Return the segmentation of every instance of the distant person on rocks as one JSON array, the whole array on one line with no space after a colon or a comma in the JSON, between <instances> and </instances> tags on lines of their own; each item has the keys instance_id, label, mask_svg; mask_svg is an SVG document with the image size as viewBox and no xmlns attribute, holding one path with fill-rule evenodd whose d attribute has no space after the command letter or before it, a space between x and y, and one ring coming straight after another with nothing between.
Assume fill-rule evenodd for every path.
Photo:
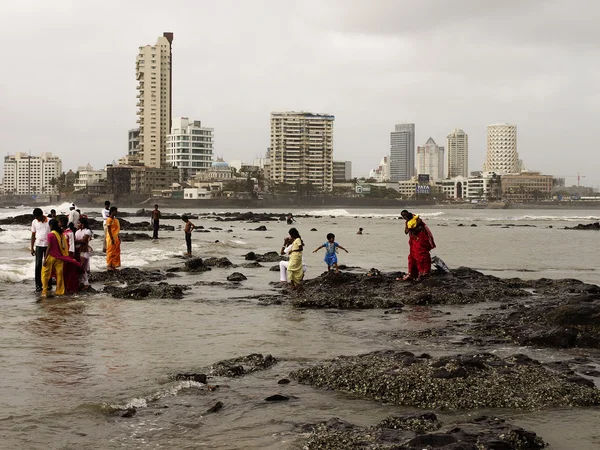
<instances>
[{"instance_id":1,"label":"distant person on rocks","mask_svg":"<svg viewBox=\"0 0 600 450\"><path fill-rule=\"evenodd\" d=\"M362 235L363 233L363 228L359 228L358 232L355 234L359 235Z\"/></svg>"},{"instance_id":2,"label":"distant person on rocks","mask_svg":"<svg viewBox=\"0 0 600 450\"><path fill-rule=\"evenodd\" d=\"M151 214L151 222L153 226L153 239L158 239L159 225L161 214L158 208L158 205L154 205L154 209Z\"/></svg>"},{"instance_id":3,"label":"distant person on rocks","mask_svg":"<svg viewBox=\"0 0 600 450\"><path fill-rule=\"evenodd\" d=\"M51 231L48 235L48 246L42 269L42 296L44 299L47 295L49 284L52 273L56 273L56 295L65 295L65 284L63 274L64 265L67 264L77 266L81 265L69 256L68 244L67 240L63 234L62 228L57 220L54 219L50 221L50 227Z\"/></svg>"},{"instance_id":4,"label":"distant person on rocks","mask_svg":"<svg viewBox=\"0 0 600 450\"><path fill-rule=\"evenodd\" d=\"M112 271L116 270L117 268L121 266L121 254L120 243L121 243L119 235L120 231L120 222L116 217L118 210L116 206L111 206L109 212L109 216L106 222L106 230L107 234L106 241L106 258L107 270Z\"/></svg>"},{"instance_id":5,"label":"distant person on rocks","mask_svg":"<svg viewBox=\"0 0 600 450\"><path fill-rule=\"evenodd\" d=\"M335 241L335 235L332 233L328 233L326 237L327 237L327 242L326 242L315 249L312 253L315 253L322 248L325 248L326 251L324 260L327 265L328 273L332 267L334 268L336 273L339 273L337 256L338 248L348 252L345 248Z\"/></svg>"},{"instance_id":6,"label":"distant person on rocks","mask_svg":"<svg viewBox=\"0 0 600 450\"><path fill-rule=\"evenodd\" d=\"M73 203L69 206L70 211L68 217L68 225L73 224L76 230L79 226L79 223L80 213L76 208L75 204Z\"/></svg>"},{"instance_id":7,"label":"distant person on rocks","mask_svg":"<svg viewBox=\"0 0 600 450\"><path fill-rule=\"evenodd\" d=\"M406 210L402 210L401 215L405 220L405 234L408 234L409 238L408 274L400 280L420 280L431 273L431 258L430 251L436 247L432 233L419 216L411 213Z\"/></svg>"},{"instance_id":8,"label":"distant person on rocks","mask_svg":"<svg viewBox=\"0 0 600 450\"><path fill-rule=\"evenodd\" d=\"M294 220L292 213L289 213L286 217L287 224L290 225L294 223L295 222L295 218Z\"/></svg>"},{"instance_id":9,"label":"distant person on rocks","mask_svg":"<svg viewBox=\"0 0 600 450\"><path fill-rule=\"evenodd\" d=\"M184 231L187 250L186 256L191 257L192 255L192 245L191 238L192 232L196 227L189 219L187 215L182 215L182 219L185 223Z\"/></svg>"},{"instance_id":10,"label":"distant person on rocks","mask_svg":"<svg viewBox=\"0 0 600 450\"><path fill-rule=\"evenodd\" d=\"M280 261L279 265L280 269L280 280L283 284L288 282L287 274L287 270L289 265L289 259L284 261ZM284 239L284 243L279 254L284 255L289 255L292 249L293 239L289 236ZM304 262L302 257L302 268L303 278L306 271L307 267Z\"/></svg>"},{"instance_id":11,"label":"distant person on rocks","mask_svg":"<svg viewBox=\"0 0 600 450\"><path fill-rule=\"evenodd\" d=\"M88 279L88 275L90 270L90 254L92 249L89 244L90 240L93 238L93 234L89 227L89 223L87 217L84 216L80 218L80 226L75 235L75 257L81 264L79 275L79 282L81 286L81 290L86 290L90 287Z\"/></svg>"},{"instance_id":12,"label":"distant person on rocks","mask_svg":"<svg viewBox=\"0 0 600 450\"><path fill-rule=\"evenodd\" d=\"M103 244L103 248L102 252L106 254L106 245L107 239L106 241L107 236L106 225L107 220L110 215L110 201L106 200L108 201L105 201L105 206L103 210L102 209L103 227L104 235Z\"/></svg>"},{"instance_id":13,"label":"distant person on rocks","mask_svg":"<svg viewBox=\"0 0 600 450\"><path fill-rule=\"evenodd\" d=\"M76 267L70 264L65 264L63 267L63 276L66 293L78 292L79 288L78 271ZM75 259L75 231L72 223L68 223L68 219L64 216L59 216L59 222L63 231L62 235L66 238L68 245L68 256Z\"/></svg>"},{"instance_id":14,"label":"distant person on rocks","mask_svg":"<svg viewBox=\"0 0 600 450\"><path fill-rule=\"evenodd\" d=\"M302 253L303 255L304 244L298 231L295 227L289 230L289 235L292 241L292 247L289 253L289 263L287 269L287 277L290 284L295 289L299 286L303 278L303 260Z\"/></svg>"},{"instance_id":15,"label":"distant person on rocks","mask_svg":"<svg viewBox=\"0 0 600 450\"><path fill-rule=\"evenodd\" d=\"M41 292L43 288L42 283L42 269L48 246L48 236L51 230L49 224L50 220L45 216L40 208L35 208L33 211L34 219L31 226L31 246L30 251L32 256L35 256L35 284L37 292Z\"/></svg>"},{"instance_id":16,"label":"distant person on rocks","mask_svg":"<svg viewBox=\"0 0 600 450\"><path fill-rule=\"evenodd\" d=\"M56 211L55 209L51 209L50 213L48 215L48 219L55 219L56 217Z\"/></svg>"}]
</instances>

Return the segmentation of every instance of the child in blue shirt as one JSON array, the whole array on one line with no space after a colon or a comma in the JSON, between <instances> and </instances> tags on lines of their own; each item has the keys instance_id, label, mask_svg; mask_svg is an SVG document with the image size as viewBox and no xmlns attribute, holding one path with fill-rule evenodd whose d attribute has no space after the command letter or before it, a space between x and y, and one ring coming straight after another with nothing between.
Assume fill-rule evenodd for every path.
<instances>
[{"instance_id":1,"label":"child in blue shirt","mask_svg":"<svg viewBox=\"0 0 600 450\"><path fill-rule=\"evenodd\" d=\"M325 248L326 251L324 260L328 267L328 271L330 271L332 267L335 269L336 273L339 273L337 255L337 248L341 249L348 253L346 249L335 241L335 236L332 232L327 235L327 242L316 248L312 253L315 253L322 248Z\"/></svg>"}]
</instances>

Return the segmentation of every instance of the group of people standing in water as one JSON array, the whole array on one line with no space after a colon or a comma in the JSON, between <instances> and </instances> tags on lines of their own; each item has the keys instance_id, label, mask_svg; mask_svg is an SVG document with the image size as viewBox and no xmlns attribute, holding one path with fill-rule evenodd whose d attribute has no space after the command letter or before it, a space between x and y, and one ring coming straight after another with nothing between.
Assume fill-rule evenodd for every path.
<instances>
[{"instance_id":1,"label":"group of people standing in water","mask_svg":"<svg viewBox=\"0 0 600 450\"><path fill-rule=\"evenodd\" d=\"M71 203L69 216L57 216L54 210L46 217L40 208L35 208L33 212L34 218L31 228L31 253L35 258L35 278L36 290L46 297L50 288L51 278L56 280L56 295L89 289L90 260L92 249L90 245L93 236L88 219ZM400 214L405 221L405 232L409 239L408 272L397 281L420 280L430 275L432 262L430 251L436 247L433 236L429 228L419 216L404 209ZM280 261L280 282L291 284L291 288L297 288L304 278L306 267L303 260L304 243L297 228L291 227L280 251L280 255L288 255L288 261ZM106 253L106 266L108 271L115 271L121 266L120 223L117 217L118 208L106 201L102 213L104 234L102 251ZM325 261L328 271L333 270L339 273L337 254L339 249L349 251L337 242L333 233L328 233L326 242L315 249L313 253L318 252L321 248L325 249ZM186 255L191 257L191 235L195 225L190 222L187 216L183 216L187 251ZM152 214L153 238L158 239L158 225L161 215L156 204ZM285 219L288 224L295 222L290 213ZM364 229L360 228L358 234L362 234Z\"/></svg>"}]
</instances>

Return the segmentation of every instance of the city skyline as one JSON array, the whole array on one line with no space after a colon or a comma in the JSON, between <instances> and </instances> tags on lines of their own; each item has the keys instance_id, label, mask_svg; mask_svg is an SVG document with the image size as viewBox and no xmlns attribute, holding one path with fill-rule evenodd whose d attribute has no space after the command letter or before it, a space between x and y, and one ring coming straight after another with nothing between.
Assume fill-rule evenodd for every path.
<instances>
[{"instance_id":1,"label":"city skyline","mask_svg":"<svg viewBox=\"0 0 600 450\"><path fill-rule=\"evenodd\" d=\"M529 169L566 177L567 184L576 184L576 174L586 175L585 184L600 185L600 169L594 168L595 150L586 143L596 141L594 118L600 113L600 103L594 93L598 91L596 50L592 44L600 33L592 24L599 7L588 2L567 3L533 1L504 8L473 1L461 1L451 6L425 1L407 8L390 1L381 0L375 8L363 1L350 4L333 0L325 3L309 1L294 5L266 1L257 6L239 2L230 3L188 2L189 15L175 15L167 4L149 1L142 7L109 1L94 6L68 2L6 5L0 20L2 37L15 43L7 47L7 60L20 61L12 70L3 72L0 94L4 107L0 115L0 130L5 154L50 152L61 157L66 170L90 163L97 168L125 154L124 132L135 127L135 69L132 62L141 43L152 43L165 29L174 32L173 117L199 118L214 127L219 137L214 153L248 161L263 153L269 142L269 113L288 110L326 111L336 116L335 159L352 161L355 175L364 177L389 150L389 129L404 120L416 124L415 142L423 142L431 135L439 144L453 127L464 129L469 135L469 167L473 170L482 167L486 156L486 125L504 121L518 125L519 153ZM197 28L194 10L210 17L205 27ZM399 29L390 18L401 12L409 24ZM30 130L32 112L43 117L33 134ZM40 65L51 67L42 83L36 80ZM40 43L61 51L39 53ZM504 32L507 22L512 23L510 36ZM564 24L579 21L575 31ZM136 15L136 26L131 27L130 15ZM265 27L252 26L258 19ZM572 133L557 133L567 127ZM24 148L22 135L29 136Z\"/></svg>"}]
</instances>

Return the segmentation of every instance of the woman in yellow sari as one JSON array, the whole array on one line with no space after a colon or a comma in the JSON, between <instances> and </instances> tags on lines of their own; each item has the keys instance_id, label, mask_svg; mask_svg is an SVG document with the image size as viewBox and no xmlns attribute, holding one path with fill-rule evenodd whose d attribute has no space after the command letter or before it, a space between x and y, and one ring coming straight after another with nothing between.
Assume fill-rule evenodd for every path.
<instances>
[{"instance_id":1,"label":"woman in yellow sari","mask_svg":"<svg viewBox=\"0 0 600 450\"><path fill-rule=\"evenodd\" d=\"M69 248L67 240L59 223L56 219L51 219L50 224L51 233L48 236L48 246L42 269L42 297L46 297L48 289L49 282L53 272L56 277L56 295L65 295L65 283L63 269L65 263L79 265L81 264L69 256Z\"/></svg>"},{"instance_id":2,"label":"woman in yellow sari","mask_svg":"<svg viewBox=\"0 0 600 450\"><path fill-rule=\"evenodd\" d=\"M289 264L287 270L288 281L294 289L298 287L304 276L302 261L302 255L304 244L298 231L296 228L290 228L289 234L293 241L292 247L289 258Z\"/></svg>"},{"instance_id":3,"label":"woman in yellow sari","mask_svg":"<svg viewBox=\"0 0 600 450\"><path fill-rule=\"evenodd\" d=\"M113 271L117 269L121 265L120 256L120 237L119 239L120 225L119 221L116 217L117 207L110 207L110 213L106 223L106 261L108 270Z\"/></svg>"}]
</instances>

